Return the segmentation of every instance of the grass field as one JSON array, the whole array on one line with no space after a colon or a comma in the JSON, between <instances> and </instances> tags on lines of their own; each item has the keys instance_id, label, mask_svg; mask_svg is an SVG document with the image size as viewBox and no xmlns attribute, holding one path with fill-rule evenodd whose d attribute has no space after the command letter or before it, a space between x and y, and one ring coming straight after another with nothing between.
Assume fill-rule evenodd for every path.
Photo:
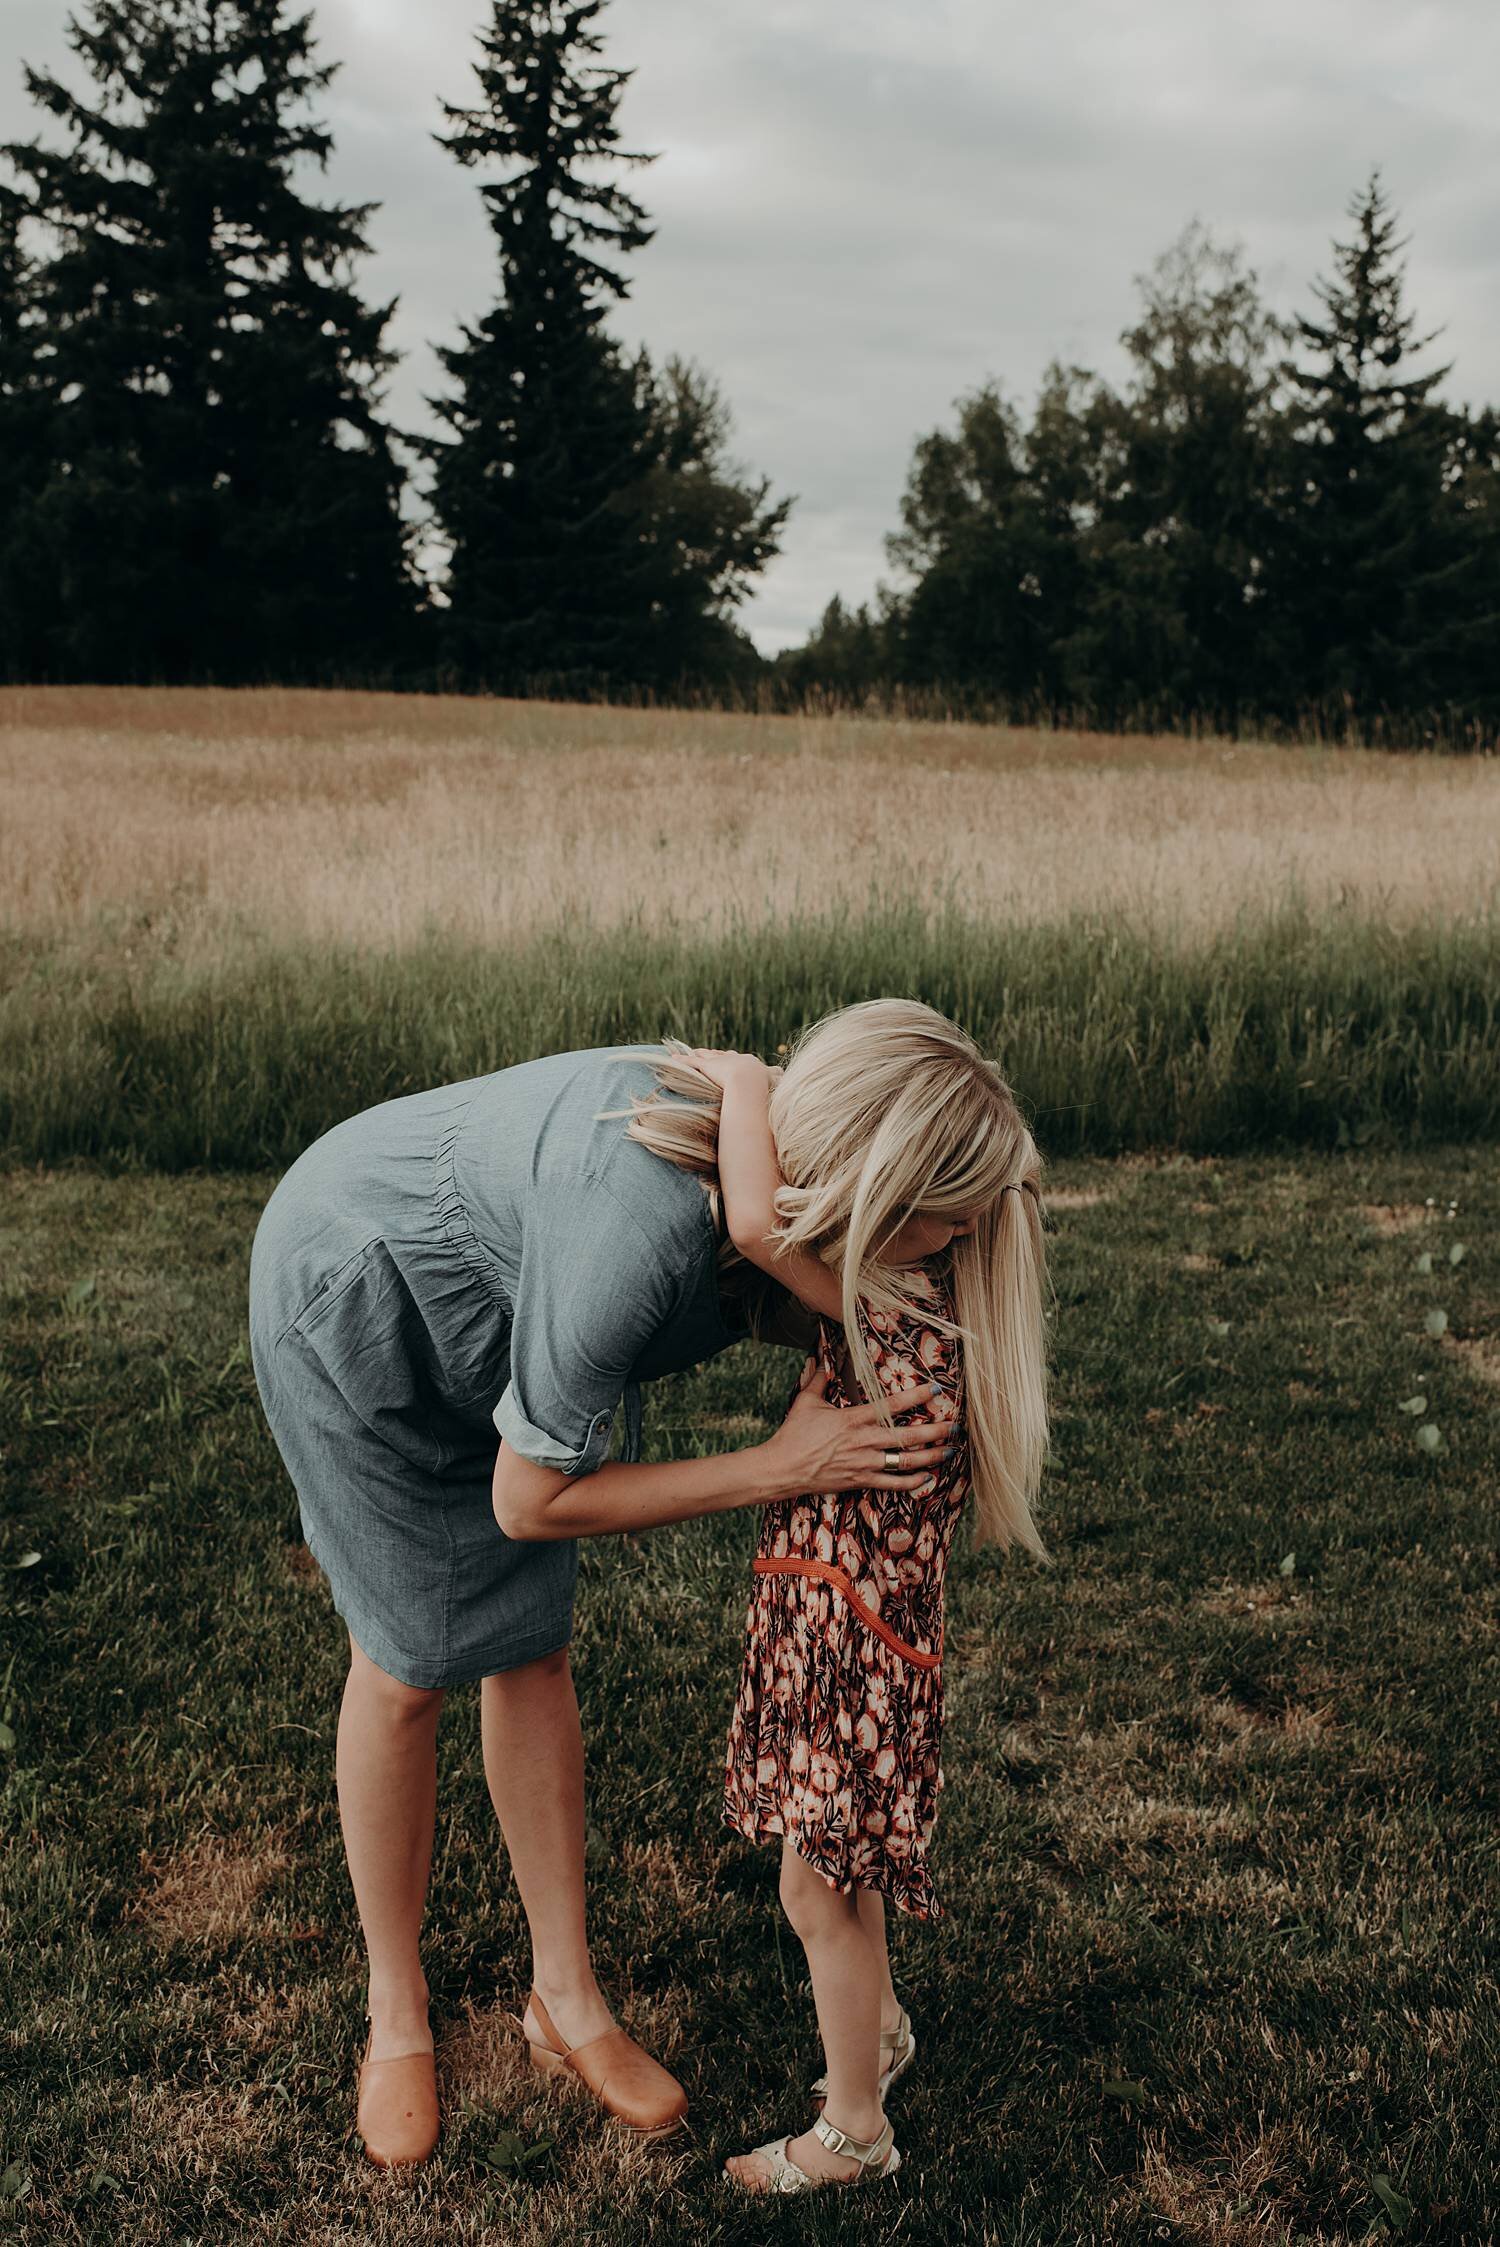
<instances>
[{"instance_id":1,"label":"grass field","mask_svg":"<svg viewBox=\"0 0 1500 2247\"><path fill-rule=\"evenodd\" d=\"M768 1052L798 1021L868 994L904 992L955 1014L1002 1060L1049 1150L1103 1153L1165 1145L1206 1153L1273 1144L1394 1146L1500 1137L1500 760L816 718L773 719L391 696L0 690L0 1155L167 1167L276 1165L345 1113L420 1085L480 1073L542 1050L683 1035Z\"/></svg>"},{"instance_id":2,"label":"grass field","mask_svg":"<svg viewBox=\"0 0 1500 2247\"><path fill-rule=\"evenodd\" d=\"M0 2236L64 2247L469 2247L890 2238L968 2247L1272 2247L1381 2238L1487 2247L1500 2235L1495 1881L1497 1318L1500 763L1456 758L837 719L712 716L413 697L0 689L0 1424L6 2069L0 2072ZM593 1771L590 1843L600 1967L629 2020L684 2076L694 2128L674 2150L624 2145L522 2068L505 2016L523 1995L520 1921L483 1781L474 1692L450 1697L427 1953L447 2124L438 2160L405 2180L371 2171L351 2135L364 1984L331 1776L345 1640L257 1405L242 1321L250 1234L277 1170L332 1121L378 1099L561 1048L680 1034L764 1053L827 1008L900 991L953 1013L1003 1062L1050 1163L1057 1417L1042 1524L1058 1565L962 1560L951 1581L947 1784L935 1863L948 1917L902 1930L898 1968L922 2050L892 2109L907 2168L869 2204L828 2195L771 2213L716 2182L722 2155L799 2122L816 2040L795 1946L777 1935L774 1864L719 1826L717 1776L744 1611L754 1516L584 1547L576 1663ZM726 1449L770 1431L794 1361L745 1348L648 1393L647 1456Z\"/></svg>"},{"instance_id":3,"label":"grass field","mask_svg":"<svg viewBox=\"0 0 1500 2247\"><path fill-rule=\"evenodd\" d=\"M1224 2247L1370 2239L1486 2243L1498 2236L1495 1898L1497 1175L1490 1150L1436 1146L1414 1153L1063 1161L1052 1173L1058 1422L1043 1519L1059 1565L959 1560L952 1578L947 1786L935 1860L945 1919L902 1929L897 1968L923 2047L892 2105L907 2170L869 2203L831 2195L767 2213L715 2181L724 2153L798 2123L816 2048L794 1947L775 1936L774 1864L720 1829L715 1798L755 1517L585 1546L576 1665L591 1751L596 1930L606 1984L689 2085L694 2131L675 2152L620 2145L584 2104L536 2087L505 2024L523 1966L518 1916L484 1788L473 1693L450 1697L427 1953L448 2127L435 2164L407 2180L370 2171L350 2136L363 1983L330 1775L343 1639L258 1410L241 1330L246 1257L268 1175L115 1176L35 1165L2 1175L5 1669L5 2081L0 2163L7 2235L41 2247L583 2242L932 2241L1030 2247L1169 2241ZM757 1440L790 1382L792 1359L746 1348L648 1392L647 1442L657 1457Z\"/></svg>"},{"instance_id":4,"label":"grass field","mask_svg":"<svg viewBox=\"0 0 1500 2247\"><path fill-rule=\"evenodd\" d=\"M0 770L10 814L0 845L0 894L27 931L218 959L275 939L386 952L442 933L453 945L509 944L547 926L640 927L706 937L834 910L846 917L899 897L951 902L979 922L1054 926L1091 912L1178 945L1289 903L1380 921L1393 929L1493 912L1500 897L1500 760L817 716L776 718L441 697L312 693L0 689Z\"/></svg>"}]
</instances>

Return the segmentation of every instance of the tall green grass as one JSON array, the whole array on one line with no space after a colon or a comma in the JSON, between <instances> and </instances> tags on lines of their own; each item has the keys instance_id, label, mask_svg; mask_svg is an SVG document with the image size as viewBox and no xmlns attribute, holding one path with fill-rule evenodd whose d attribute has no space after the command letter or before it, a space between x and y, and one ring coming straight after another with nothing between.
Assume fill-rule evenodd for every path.
<instances>
[{"instance_id":1,"label":"tall green grass","mask_svg":"<svg viewBox=\"0 0 1500 2247\"><path fill-rule=\"evenodd\" d=\"M549 931L505 952L457 947L439 934L398 954L282 946L249 933L212 960L11 942L0 1016L0 1149L9 1161L81 1157L168 1170L282 1163L343 1115L414 1089L495 1069L544 1052L679 1035L768 1054L808 1019L858 999L892 993L922 998L964 1024L1007 1070L1045 1151L1113 1153L1156 1144L1192 1151L1493 1139L1500 1119L1500 946L1493 917L1404 930L1298 903L1192 942L1159 939L1100 915L1049 926L1005 926L917 902L854 918L829 914L705 938L680 930Z\"/></svg>"}]
</instances>

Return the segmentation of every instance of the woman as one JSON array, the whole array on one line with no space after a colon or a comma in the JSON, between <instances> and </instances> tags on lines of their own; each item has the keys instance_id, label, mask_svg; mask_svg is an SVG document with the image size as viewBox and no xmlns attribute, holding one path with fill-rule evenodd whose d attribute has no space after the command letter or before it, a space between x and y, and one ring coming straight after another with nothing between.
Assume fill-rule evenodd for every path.
<instances>
[{"instance_id":1,"label":"woman","mask_svg":"<svg viewBox=\"0 0 1500 2247\"><path fill-rule=\"evenodd\" d=\"M565 1052L377 1106L333 1128L297 1159L266 1204L251 1254L252 1360L268 1420L298 1492L303 1530L350 1634L350 1665L338 1724L337 1789L350 1875L369 1955L368 2040L360 2074L357 2123L370 2158L385 2167L425 2160L439 2135L432 2043L418 1941L434 1835L437 1721L447 1687L480 1679L484 1765L531 1933L534 1975L523 2024L535 2066L572 2069L621 2123L651 2133L681 2122L682 2087L615 2024L592 1973L585 1930L583 1752L567 1654L579 1536L632 1531L817 1490L914 1488L943 1456L939 1421L881 1425L874 1405L841 1410L802 1390L767 1442L711 1457L648 1464L640 1458L640 1384L704 1361L743 1338L809 1348L808 1316L726 1238L713 1166L719 1089L703 1072L660 1046ZM962 1080L1031 1166L1036 1154L999 1075L955 1026L916 1003L884 999L845 1009L804 1033L777 1086L772 1115L791 1196L820 1216L816 1250L836 1269L851 1234L895 1265L935 1253L952 1237L973 1130L974 1098L954 1102L949 1131L933 1086ZM897 1206L890 1151L908 1113L927 1134L932 1193ZM970 1238L980 1257L995 1252L988 1213ZM605 1463L620 1404L625 1432L619 1459Z\"/></svg>"}]
</instances>

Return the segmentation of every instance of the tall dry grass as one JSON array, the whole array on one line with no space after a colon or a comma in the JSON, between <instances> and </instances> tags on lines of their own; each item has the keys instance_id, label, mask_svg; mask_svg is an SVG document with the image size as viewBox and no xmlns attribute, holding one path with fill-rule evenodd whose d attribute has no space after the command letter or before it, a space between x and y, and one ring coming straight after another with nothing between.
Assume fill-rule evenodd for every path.
<instances>
[{"instance_id":1,"label":"tall dry grass","mask_svg":"<svg viewBox=\"0 0 1500 2247\"><path fill-rule=\"evenodd\" d=\"M1004 1062L1052 1150L1487 1137L1499 1130L1500 774L1494 761L836 719L743 717L360 694L18 691L0 697L0 1155L7 1159L103 1158L170 1168L280 1162L342 1115L425 1084L463 1079L547 1051L681 1035L768 1052L803 1021L857 998L899 990L950 1012Z\"/></svg>"},{"instance_id":2,"label":"tall dry grass","mask_svg":"<svg viewBox=\"0 0 1500 2247\"><path fill-rule=\"evenodd\" d=\"M988 923L1052 923L1086 912L1117 916L1139 933L1196 942L1249 910L1337 906L1398 928L1492 912L1500 895L1500 760L836 718L737 716L447 698L279 691L13 689L0 692L0 909L11 934L206 956L270 937L385 951L431 938L494 947L567 923L716 934L800 914L939 900Z\"/></svg>"}]
</instances>

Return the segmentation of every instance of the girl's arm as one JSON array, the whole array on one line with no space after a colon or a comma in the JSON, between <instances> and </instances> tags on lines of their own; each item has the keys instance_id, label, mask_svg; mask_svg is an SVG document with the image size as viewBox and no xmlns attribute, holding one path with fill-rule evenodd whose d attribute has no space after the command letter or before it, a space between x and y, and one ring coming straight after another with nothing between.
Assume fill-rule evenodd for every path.
<instances>
[{"instance_id":1,"label":"girl's arm","mask_svg":"<svg viewBox=\"0 0 1500 2247\"><path fill-rule=\"evenodd\" d=\"M736 1247L747 1259L781 1283L804 1305L835 1320L842 1320L842 1294L838 1276L817 1257L800 1249L773 1256L772 1247L777 1225L773 1196L782 1181L768 1115L772 1079L768 1068L752 1055L695 1054L701 1068L707 1061L722 1090L718 1145L718 1170L727 1230Z\"/></svg>"}]
</instances>

